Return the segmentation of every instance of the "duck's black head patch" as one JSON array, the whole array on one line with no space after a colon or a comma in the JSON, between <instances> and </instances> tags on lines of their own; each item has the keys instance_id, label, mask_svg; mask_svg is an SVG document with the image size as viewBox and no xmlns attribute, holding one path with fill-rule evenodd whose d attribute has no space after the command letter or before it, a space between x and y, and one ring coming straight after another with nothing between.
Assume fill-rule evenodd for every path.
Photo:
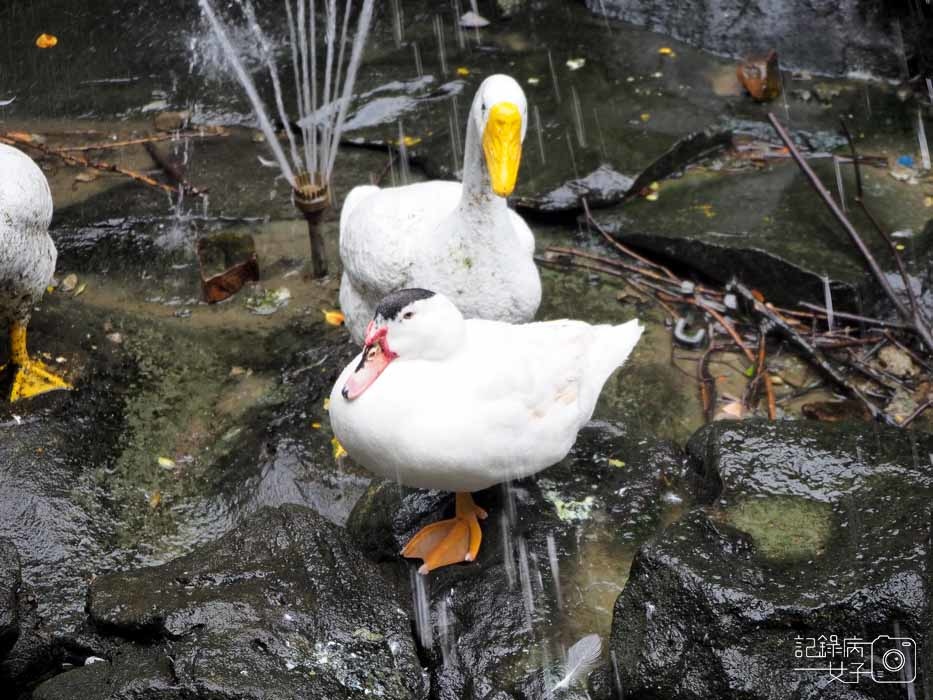
<instances>
[{"instance_id":1,"label":"duck's black head patch","mask_svg":"<svg viewBox=\"0 0 933 700\"><path fill-rule=\"evenodd\" d=\"M396 291L389 294L384 297L376 308L374 315L375 318L380 318L386 321L394 320L405 307L416 301L430 298L436 295L433 291L417 288L411 288Z\"/></svg>"}]
</instances>

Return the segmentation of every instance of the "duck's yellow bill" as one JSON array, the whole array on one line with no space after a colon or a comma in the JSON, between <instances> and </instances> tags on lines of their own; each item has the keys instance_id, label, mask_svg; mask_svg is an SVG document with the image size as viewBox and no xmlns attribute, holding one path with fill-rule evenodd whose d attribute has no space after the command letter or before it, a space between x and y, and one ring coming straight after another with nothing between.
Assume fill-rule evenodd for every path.
<instances>
[{"instance_id":1,"label":"duck's yellow bill","mask_svg":"<svg viewBox=\"0 0 933 700\"><path fill-rule=\"evenodd\" d=\"M491 107L483 136L483 148L493 190L498 196L506 197L514 190L520 163L522 142L521 137L522 124L520 109L512 102L500 102Z\"/></svg>"}]
</instances>

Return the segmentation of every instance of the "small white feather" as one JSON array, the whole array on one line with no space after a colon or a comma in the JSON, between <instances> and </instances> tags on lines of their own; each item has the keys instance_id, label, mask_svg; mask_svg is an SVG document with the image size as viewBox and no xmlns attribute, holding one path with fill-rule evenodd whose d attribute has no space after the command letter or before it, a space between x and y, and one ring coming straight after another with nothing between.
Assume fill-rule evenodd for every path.
<instances>
[{"instance_id":1,"label":"small white feather","mask_svg":"<svg viewBox=\"0 0 933 700\"><path fill-rule=\"evenodd\" d=\"M550 691L552 693L556 691L569 688L574 681L585 678L587 674L591 671L598 661L601 653L601 640L598 634L592 634L584 637L569 648L563 671L565 675Z\"/></svg>"}]
</instances>

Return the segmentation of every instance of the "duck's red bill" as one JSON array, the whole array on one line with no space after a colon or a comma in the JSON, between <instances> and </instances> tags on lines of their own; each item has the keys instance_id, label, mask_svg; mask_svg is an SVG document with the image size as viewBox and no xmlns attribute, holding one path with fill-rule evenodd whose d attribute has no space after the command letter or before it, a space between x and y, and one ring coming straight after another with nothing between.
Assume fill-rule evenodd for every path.
<instances>
[{"instance_id":1,"label":"duck's red bill","mask_svg":"<svg viewBox=\"0 0 933 700\"><path fill-rule=\"evenodd\" d=\"M348 400L353 400L365 392L385 369L394 357L384 351L381 343L377 341L365 347L361 361L354 372L347 381L342 391L344 398Z\"/></svg>"}]
</instances>

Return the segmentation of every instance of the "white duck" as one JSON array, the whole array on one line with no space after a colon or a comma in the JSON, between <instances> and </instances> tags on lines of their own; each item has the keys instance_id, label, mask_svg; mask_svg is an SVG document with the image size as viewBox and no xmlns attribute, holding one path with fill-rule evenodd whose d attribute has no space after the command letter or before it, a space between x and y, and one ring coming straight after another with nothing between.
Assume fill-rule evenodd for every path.
<instances>
[{"instance_id":1,"label":"white duck","mask_svg":"<svg viewBox=\"0 0 933 700\"><path fill-rule=\"evenodd\" d=\"M69 385L40 362L29 357L26 344L27 326L33 307L41 298L54 273L57 252L48 231L53 209L51 193L45 175L30 158L16 148L0 144L0 323L9 329L10 343L10 367L3 372L9 383L8 400L14 401L56 389L69 389Z\"/></svg>"},{"instance_id":2,"label":"white duck","mask_svg":"<svg viewBox=\"0 0 933 700\"><path fill-rule=\"evenodd\" d=\"M567 320L515 325L495 321L465 320L454 304L443 295L420 289L407 289L390 294L381 301L367 329L364 351L343 370L329 397L333 432L354 460L376 474L411 487L456 491L456 517L424 527L404 548L403 556L424 559L421 573L452 563L475 560L482 537L477 520L486 516L469 494L500 482L528 476L558 462L569 453L578 432L591 417L604 383L631 353L643 330L636 320L614 327Z\"/></svg>"},{"instance_id":3,"label":"white duck","mask_svg":"<svg viewBox=\"0 0 933 700\"><path fill-rule=\"evenodd\" d=\"M399 289L416 286L433 289L450 296L467 318L481 318L523 323L532 320L541 300L541 282L533 259L534 237L524 220L507 206L506 198L514 189L527 125L527 101L519 84L507 75L492 75L482 83L472 103L466 131L462 182L431 181L384 189L372 186L354 187L344 202L340 222L340 254L344 269L339 300L353 338L359 343L376 306L386 294Z\"/></svg>"}]
</instances>

